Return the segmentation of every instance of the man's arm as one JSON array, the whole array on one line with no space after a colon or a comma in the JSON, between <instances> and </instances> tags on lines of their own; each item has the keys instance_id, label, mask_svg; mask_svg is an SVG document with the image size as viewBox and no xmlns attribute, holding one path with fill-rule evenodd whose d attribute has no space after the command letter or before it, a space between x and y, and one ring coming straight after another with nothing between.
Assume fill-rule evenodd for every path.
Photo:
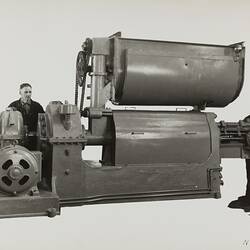
<instances>
[{"instance_id":1,"label":"man's arm","mask_svg":"<svg viewBox=\"0 0 250 250\"><path fill-rule=\"evenodd\" d=\"M45 112L42 106L37 102L37 109L38 113L45 113Z\"/></svg>"},{"instance_id":2,"label":"man's arm","mask_svg":"<svg viewBox=\"0 0 250 250\"><path fill-rule=\"evenodd\" d=\"M11 103L7 106L13 108L16 110L17 110L17 101L15 101Z\"/></svg>"}]
</instances>

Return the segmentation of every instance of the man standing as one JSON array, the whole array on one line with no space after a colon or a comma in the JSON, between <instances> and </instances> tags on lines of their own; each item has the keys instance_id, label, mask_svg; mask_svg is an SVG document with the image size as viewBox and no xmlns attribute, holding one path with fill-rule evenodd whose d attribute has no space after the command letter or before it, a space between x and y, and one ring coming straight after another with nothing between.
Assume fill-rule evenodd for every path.
<instances>
[{"instance_id":1,"label":"man standing","mask_svg":"<svg viewBox=\"0 0 250 250\"><path fill-rule=\"evenodd\" d=\"M228 207L230 208L239 209L243 209L247 212L250 212L250 159L246 159L246 165L247 179L247 183L245 196L241 196L237 198L239 199L233 201L229 203Z\"/></svg>"},{"instance_id":2,"label":"man standing","mask_svg":"<svg viewBox=\"0 0 250 250\"><path fill-rule=\"evenodd\" d=\"M43 107L37 102L33 101L31 98L32 92L32 88L30 84L28 83L24 83L20 85L19 93L20 95L20 99L13 102L8 106L11 107L20 112L21 112L23 119L23 121L28 138L26 147L31 150L35 150L36 148L36 135L38 119L38 113L44 113Z\"/></svg>"},{"instance_id":3,"label":"man standing","mask_svg":"<svg viewBox=\"0 0 250 250\"><path fill-rule=\"evenodd\" d=\"M239 199L233 201L229 203L228 207L230 208L239 209L243 209L247 212L250 212L250 159L246 159L245 161L246 163L246 167L247 183L245 196L241 196L237 198ZM243 120L246 122L250 123L250 116L248 116Z\"/></svg>"}]
</instances>

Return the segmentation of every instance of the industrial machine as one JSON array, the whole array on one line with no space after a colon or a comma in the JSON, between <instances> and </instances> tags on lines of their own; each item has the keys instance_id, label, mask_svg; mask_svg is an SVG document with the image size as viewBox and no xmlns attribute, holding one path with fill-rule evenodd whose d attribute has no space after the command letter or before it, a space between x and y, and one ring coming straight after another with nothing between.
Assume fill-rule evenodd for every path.
<instances>
[{"instance_id":1,"label":"industrial machine","mask_svg":"<svg viewBox=\"0 0 250 250\"><path fill-rule=\"evenodd\" d=\"M222 183L221 166L221 158L250 158L250 122L246 120L235 122L215 122L216 114L205 111L206 107L225 107L238 97L243 86L245 50L243 43L232 44L228 46L134 39L122 38L120 32L109 37L86 39L77 57L76 71L75 104L64 103L57 101L50 102L45 113L39 114L37 135L38 143L35 151L28 150L25 142L28 135L24 130L20 112L9 109L0 114L0 217L33 216L47 215L51 217L60 214L60 207L90 204L135 201L199 198L221 198L220 187ZM102 146L102 156L99 162L83 160L84 148L92 145ZM161 106L190 106L191 110L162 111ZM82 125L82 116L88 120L88 126ZM90 101L89 107L84 106L85 98ZM86 97L86 89L90 89L90 96ZM108 101L112 103L111 108L106 106ZM137 109L128 109L132 104Z\"/></svg>"}]
</instances>

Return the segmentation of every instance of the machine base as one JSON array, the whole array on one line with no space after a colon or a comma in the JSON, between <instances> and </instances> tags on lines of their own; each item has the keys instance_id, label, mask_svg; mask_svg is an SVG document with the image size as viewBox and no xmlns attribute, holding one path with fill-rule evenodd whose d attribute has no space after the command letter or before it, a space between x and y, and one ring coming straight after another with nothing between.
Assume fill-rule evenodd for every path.
<instances>
[{"instance_id":1,"label":"machine base","mask_svg":"<svg viewBox=\"0 0 250 250\"><path fill-rule=\"evenodd\" d=\"M40 191L40 194L36 196L30 196L24 195L26 196L10 197L0 197L0 218L22 217L37 216L46 216L53 217L60 214L59 199L56 195L50 192L46 191Z\"/></svg>"},{"instance_id":2,"label":"machine base","mask_svg":"<svg viewBox=\"0 0 250 250\"><path fill-rule=\"evenodd\" d=\"M196 193L192 192L188 193L188 192L184 193L176 192L171 193L167 192L163 192L159 193L156 193L134 194L122 195L106 196L87 197L81 199L69 200L64 200L60 201L60 207L77 206L96 204L102 204L117 203L138 202L153 201L174 200L192 199L211 198L216 198L216 199L220 198L220 194L219 196L218 193L198 192Z\"/></svg>"}]
</instances>

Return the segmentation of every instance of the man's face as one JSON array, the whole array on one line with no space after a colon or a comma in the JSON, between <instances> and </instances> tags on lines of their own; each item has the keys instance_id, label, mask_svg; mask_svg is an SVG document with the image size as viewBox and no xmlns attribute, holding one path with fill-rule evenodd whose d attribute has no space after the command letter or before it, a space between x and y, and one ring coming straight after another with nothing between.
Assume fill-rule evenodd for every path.
<instances>
[{"instance_id":1,"label":"man's face","mask_svg":"<svg viewBox=\"0 0 250 250\"><path fill-rule=\"evenodd\" d=\"M19 91L21 98L21 100L24 102L28 102L31 98L32 92L32 88L28 86L26 87L22 87L24 88L20 89L20 93Z\"/></svg>"}]
</instances>

